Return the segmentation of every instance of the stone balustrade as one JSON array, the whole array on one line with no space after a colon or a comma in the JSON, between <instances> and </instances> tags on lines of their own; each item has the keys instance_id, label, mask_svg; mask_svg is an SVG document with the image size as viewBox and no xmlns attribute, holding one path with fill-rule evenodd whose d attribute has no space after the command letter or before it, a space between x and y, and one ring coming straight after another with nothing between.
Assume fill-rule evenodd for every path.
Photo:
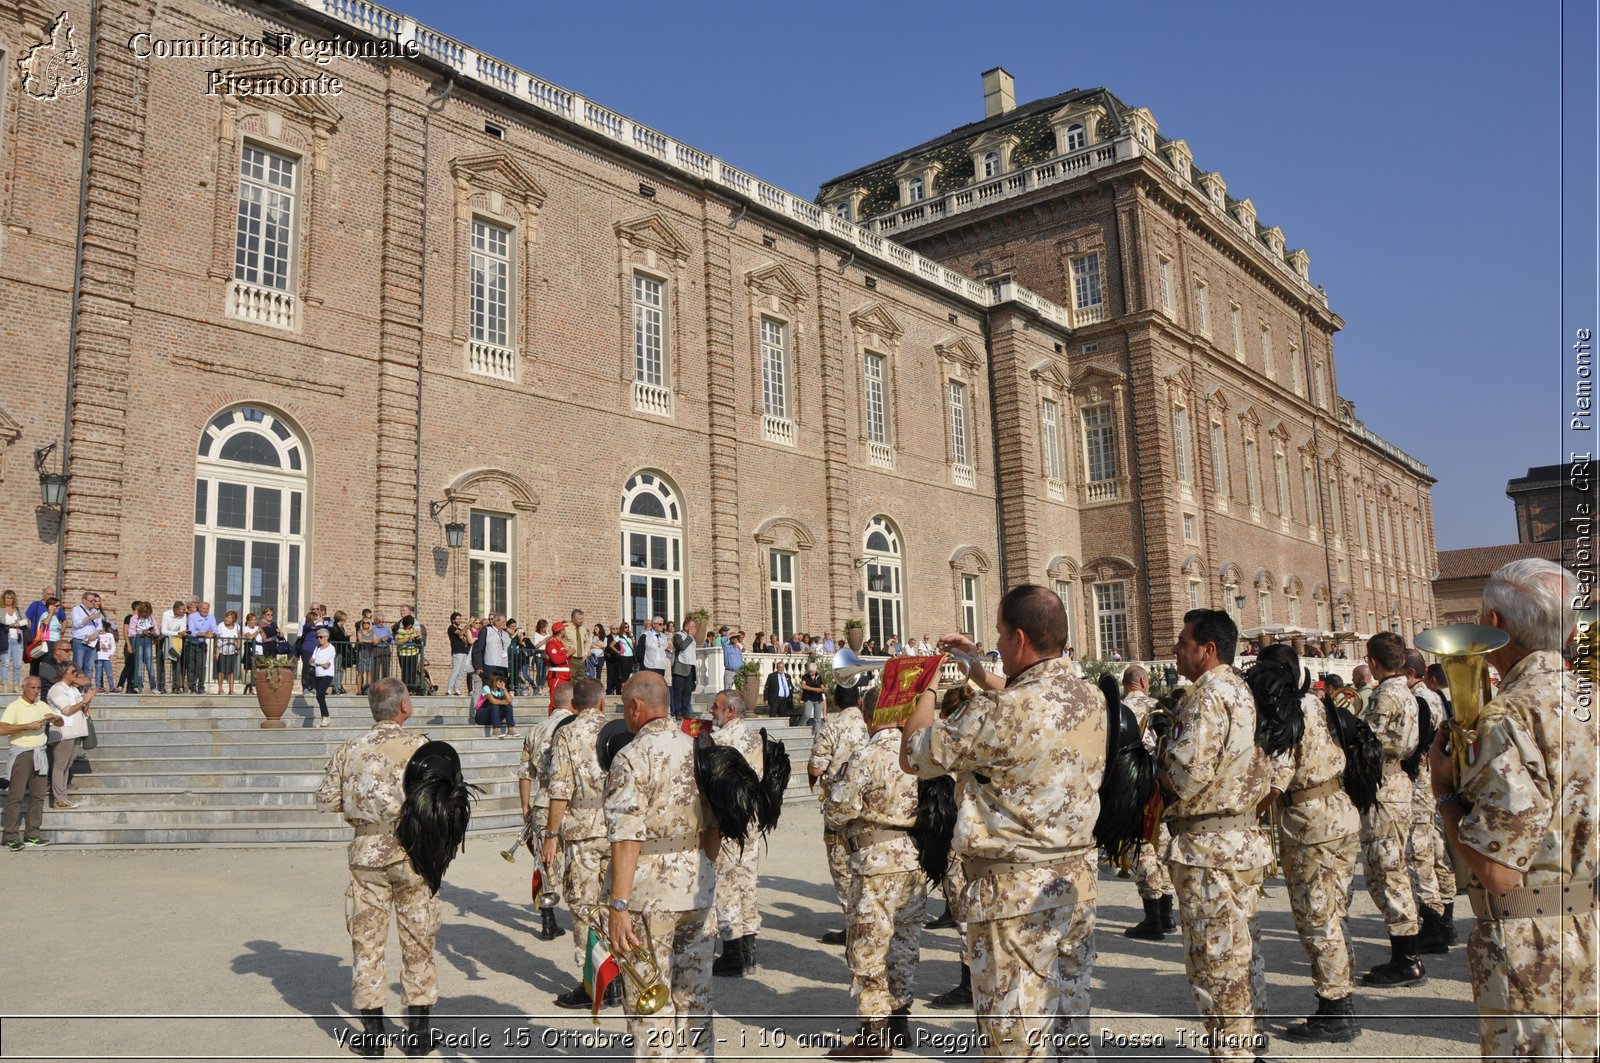
<instances>
[{"instance_id":1,"label":"stone balustrade","mask_svg":"<svg viewBox=\"0 0 1600 1063\"><path fill-rule=\"evenodd\" d=\"M470 341L467 346L468 370L474 373L508 381L516 381L516 355L514 350L496 345L474 341Z\"/></svg>"},{"instance_id":2,"label":"stone balustrade","mask_svg":"<svg viewBox=\"0 0 1600 1063\"><path fill-rule=\"evenodd\" d=\"M672 393L668 388L637 381L633 384L633 406L636 411L664 417L672 417Z\"/></svg>"},{"instance_id":3,"label":"stone balustrade","mask_svg":"<svg viewBox=\"0 0 1600 1063\"><path fill-rule=\"evenodd\" d=\"M296 302L293 293L265 287L237 279L230 281L228 288L228 315L236 319L283 329L293 329L295 325Z\"/></svg>"}]
</instances>

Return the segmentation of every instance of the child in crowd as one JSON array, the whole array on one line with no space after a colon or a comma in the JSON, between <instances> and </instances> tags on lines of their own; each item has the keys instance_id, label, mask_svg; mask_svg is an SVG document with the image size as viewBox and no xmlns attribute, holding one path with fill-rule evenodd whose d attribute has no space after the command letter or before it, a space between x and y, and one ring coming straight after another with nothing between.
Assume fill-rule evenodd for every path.
<instances>
[{"instance_id":1,"label":"child in crowd","mask_svg":"<svg viewBox=\"0 0 1600 1063\"><path fill-rule=\"evenodd\" d=\"M102 694L113 689L113 681L111 661L116 648L116 638L113 624L108 620L102 620L102 628L97 640L96 673L94 685Z\"/></svg>"},{"instance_id":2,"label":"child in crowd","mask_svg":"<svg viewBox=\"0 0 1600 1063\"><path fill-rule=\"evenodd\" d=\"M513 700L503 676L496 675L492 679L488 692L484 695L484 703L488 710L488 724L491 733L507 738L514 736Z\"/></svg>"}]
</instances>

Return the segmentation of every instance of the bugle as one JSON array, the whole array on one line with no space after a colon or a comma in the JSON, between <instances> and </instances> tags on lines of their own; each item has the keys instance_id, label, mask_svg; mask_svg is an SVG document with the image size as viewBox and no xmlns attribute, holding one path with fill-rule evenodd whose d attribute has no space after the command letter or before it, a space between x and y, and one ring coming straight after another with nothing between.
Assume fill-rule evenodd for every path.
<instances>
[{"instance_id":1,"label":"bugle","mask_svg":"<svg viewBox=\"0 0 1600 1063\"><path fill-rule=\"evenodd\" d=\"M573 908L574 919L592 929L610 954L625 978L632 983L638 994L636 1009L639 1014L645 1016L656 1014L670 1002L670 991L662 980L653 953L653 946L647 926L641 922L636 923L644 938L629 954L620 953L612 946L607 929L608 907L596 904L580 904Z\"/></svg>"},{"instance_id":2,"label":"bugle","mask_svg":"<svg viewBox=\"0 0 1600 1063\"><path fill-rule=\"evenodd\" d=\"M534 898L536 906L541 909L554 909L560 904L560 896L551 880L551 876L542 863L542 854L535 850L535 858L538 863L540 875L540 884ZM499 854L508 862L515 862L516 852L525 845L532 849L534 840L538 835L535 811L525 823L523 830L515 842Z\"/></svg>"},{"instance_id":3,"label":"bugle","mask_svg":"<svg viewBox=\"0 0 1600 1063\"><path fill-rule=\"evenodd\" d=\"M514 863L516 858L516 851L527 845L531 846L532 839L537 830L534 815L530 814L525 823L523 829L515 841L505 850L499 854L508 862Z\"/></svg>"},{"instance_id":4,"label":"bugle","mask_svg":"<svg viewBox=\"0 0 1600 1063\"><path fill-rule=\"evenodd\" d=\"M1416 648L1437 657L1444 671L1452 700L1453 716L1448 725L1454 776L1451 787L1459 787L1466 764L1469 749L1477 740L1476 728L1482 708L1494 695L1490 684L1487 655L1509 643L1509 635L1501 629L1479 624L1457 624L1431 628L1418 633L1413 641Z\"/></svg>"}]
</instances>

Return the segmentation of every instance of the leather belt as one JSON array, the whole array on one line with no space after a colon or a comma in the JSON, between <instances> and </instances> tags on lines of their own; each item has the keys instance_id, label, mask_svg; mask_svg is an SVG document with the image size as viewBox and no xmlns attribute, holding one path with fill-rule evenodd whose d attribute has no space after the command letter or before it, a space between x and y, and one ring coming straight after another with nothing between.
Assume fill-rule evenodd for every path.
<instances>
[{"instance_id":1,"label":"leather belt","mask_svg":"<svg viewBox=\"0 0 1600 1063\"><path fill-rule=\"evenodd\" d=\"M1215 831L1253 829L1259 825L1255 813L1241 813L1237 814L1215 813L1172 818L1168 823L1172 834L1176 835L1198 830Z\"/></svg>"},{"instance_id":2,"label":"leather belt","mask_svg":"<svg viewBox=\"0 0 1600 1063\"><path fill-rule=\"evenodd\" d=\"M569 799L567 806L568 810L599 810L603 808L603 798L596 796Z\"/></svg>"},{"instance_id":3,"label":"leather belt","mask_svg":"<svg viewBox=\"0 0 1600 1063\"><path fill-rule=\"evenodd\" d=\"M1493 921L1575 915L1593 912L1597 909L1596 880L1560 885L1518 887L1504 893L1492 893L1480 888L1468 888L1468 896L1473 912L1478 918Z\"/></svg>"},{"instance_id":4,"label":"leather belt","mask_svg":"<svg viewBox=\"0 0 1600 1063\"><path fill-rule=\"evenodd\" d=\"M688 851L698 848L699 842L699 834L677 836L648 839L641 842L640 855L660 855Z\"/></svg>"},{"instance_id":5,"label":"leather belt","mask_svg":"<svg viewBox=\"0 0 1600 1063\"><path fill-rule=\"evenodd\" d=\"M1033 861L1003 861L977 857L966 858L962 862L962 868L969 883L986 875L996 875L1047 868L1060 868L1092 852L1093 846L1075 850L1065 855Z\"/></svg>"},{"instance_id":6,"label":"leather belt","mask_svg":"<svg viewBox=\"0 0 1600 1063\"><path fill-rule=\"evenodd\" d=\"M846 839L847 850L853 854L871 846L901 838L908 838L909 827L877 827L848 832Z\"/></svg>"},{"instance_id":7,"label":"leather belt","mask_svg":"<svg viewBox=\"0 0 1600 1063\"><path fill-rule=\"evenodd\" d=\"M395 824L364 822L354 824L354 836L358 838L371 836L392 835L395 829Z\"/></svg>"},{"instance_id":8,"label":"leather belt","mask_svg":"<svg viewBox=\"0 0 1600 1063\"><path fill-rule=\"evenodd\" d=\"M1342 780L1336 777L1317 785L1300 790L1292 790L1284 795L1284 803L1287 807L1306 803L1315 799L1327 796L1342 789Z\"/></svg>"}]
</instances>

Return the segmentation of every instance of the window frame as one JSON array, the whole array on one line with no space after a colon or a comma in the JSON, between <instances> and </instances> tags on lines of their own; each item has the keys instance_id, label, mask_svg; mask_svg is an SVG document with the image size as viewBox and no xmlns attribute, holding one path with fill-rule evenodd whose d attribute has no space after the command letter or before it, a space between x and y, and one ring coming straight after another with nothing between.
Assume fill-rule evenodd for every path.
<instances>
[{"instance_id":1,"label":"window frame","mask_svg":"<svg viewBox=\"0 0 1600 1063\"><path fill-rule=\"evenodd\" d=\"M1131 639L1131 629L1128 611L1127 579L1122 579L1097 581L1092 585L1095 610L1095 628L1097 656L1103 659L1109 658L1113 651L1121 651L1125 659L1129 657L1128 644ZM1108 599L1114 591L1121 601L1102 602L1102 590L1106 590ZM1109 625L1114 644L1107 646L1107 629ZM1120 641L1114 640L1120 626Z\"/></svg>"},{"instance_id":2,"label":"window frame","mask_svg":"<svg viewBox=\"0 0 1600 1063\"><path fill-rule=\"evenodd\" d=\"M1085 479L1087 483L1099 483L1115 481L1120 472L1117 452L1116 421L1111 401L1087 404L1080 408L1080 420L1084 449L1084 461ZM1096 468L1095 451L1091 438L1096 434L1100 435L1100 469ZM1092 413L1097 420L1092 425L1089 419ZM1105 421L1099 422L1099 416L1103 410ZM1096 475L1097 471L1110 473L1107 475Z\"/></svg>"},{"instance_id":3,"label":"window frame","mask_svg":"<svg viewBox=\"0 0 1600 1063\"><path fill-rule=\"evenodd\" d=\"M469 222L468 330L468 341L513 351L517 343L516 327L517 309L515 304L516 288L516 263L517 233L516 228L474 213ZM479 300L488 301L479 293L480 259L503 266L501 298L501 335L497 340L481 328L479 321ZM504 252L499 254L480 248L479 233L480 226L485 232L502 234L504 238Z\"/></svg>"},{"instance_id":4,"label":"window frame","mask_svg":"<svg viewBox=\"0 0 1600 1063\"><path fill-rule=\"evenodd\" d=\"M766 416L788 421L793 421L793 403L788 336L790 331L787 323L767 315L760 315L758 326L762 377L762 409ZM774 331L776 342L769 335L769 329Z\"/></svg>"},{"instance_id":5,"label":"window frame","mask_svg":"<svg viewBox=\"0 0 1600 1063\"><path fill-rule=\"evenodd\" d=\"M633 382L670 391L672 387L670 332L669 278L636 268L632 272L633 340L633 370L631 377ZM651 380L648 365L650 354L648 342L648 315L655 313L656 339L655 360L659 363L656 367L657 380ZM641 284L654 287L659 295L654 307L640 299ZM642 327L641 316L647 318Z\"/></svg>"},{"instance_id":6,"label":"window frame","mask_svg":"<svg viewBox=\"0 0 1600 1063\"><path fill-rule=\"evenodd\" d=\"M975 468L970 425L971 414L970 389L966 382L946 377L947 411L947 426L950 436L952 464L958 467Z\"/></svg>"},{"instance_id":7,"label":"window frame","mask_svg":"<svg viewBox=\"0 0 1600 1063\"><path fill-rule=\"evenodd\" d=\"M795 551L768 549L768 595L769 615L772 625L771 629L781 638L786 638L800 631L800 601L798 592L799 553ZM779 570L787 567L787 579ZM786 616L787 624L778 623Z\"/></svg>"},{"instance_id":8,"label":"window frame","mask_svg":"<svg viewBox=\"0 0 1600 1063\"><path fill-rule=\"evenodd\" d=\"M467 549L469 614L480 617L492 612L514 617L516 611L515 546L516 515L495 510L474 508L469 512ZM503 523L505 548L499 551L492 548L494 525ZM503 606L493 596L495 585L494 571L501 569L501 586ZM477 546L480 517L482 524L484 546Z\"/></svg>"},{"instance_id":9,"label":"window frame","mask_svg":"<svg viewBox=\"0 0 1600 1063\"><path fill-rule=\"evenodd\" d=\"M1105 291L1100 251L1092 251L1087 253L1069 258L1069 269L1072 281L1073 309L1086 310L1103 307ZM1091 294L1094 300L1087 301Z\"/></svg>"},{"instance_id":10,"label":"window frame","mask_svg":"<svg viewBox=\"0 0 1600 1063\"><path fill-rule=\"evenodd\" d=\"M1193 465L1190 443L1189 419L1187 406L1181 402L1175 404L1172 408L1174 451L1177 468L1177 478L1179 483L1192 488L1193 480Z\"/></svg>"},{"instance_id":11,"label":"window frame","mask_svg":"<svg viewBox=\"0 0 1600 1063\"><path fill-rule=\"evenodd\" d=\"M1208 286L1205 281L1197 278L1195 282L1195 299L1197 331L1202 335L1209 337L1211 333L1208 293Z\"/></svg>"},{"instance_id":12,"label":"window frame","mask_svg":"<svg viewBox=\"0 0 1600 1063\"><path fill-rule=\"evenodd\" d=\"M1061 447L1060 430L1060 405L1055 399L1043 398L1040 404L1040 431L1043 470L1047 480L1064 481L1064 465Z\"/></svg>"}]
</instances>

